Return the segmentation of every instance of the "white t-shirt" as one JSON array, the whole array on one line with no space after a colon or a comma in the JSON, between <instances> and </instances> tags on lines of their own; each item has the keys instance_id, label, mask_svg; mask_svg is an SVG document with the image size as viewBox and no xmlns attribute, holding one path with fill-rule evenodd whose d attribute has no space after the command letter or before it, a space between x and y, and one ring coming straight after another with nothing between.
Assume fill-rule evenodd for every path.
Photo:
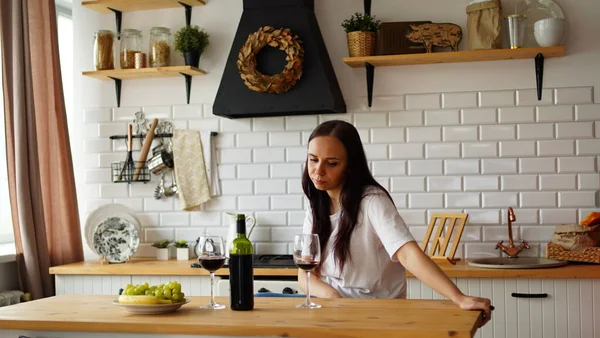
<instances>
[{"instance_id":1,"label":"white t-shirt","mask_svg":"<svg viewBox=\"0 0 600 338\"><path fill-rule=\"evenodd\" d=\"M415 240L392 202L384 192L378 188L368 188L366 193L361 202L356 226L351 237L350 251L351 259L347 259L342 273L336 263L332 247L337 235L338 229L340 212L330 216L332 228L332 234L321 255L322 265L320 272L325 282L334 288L344 298L406 298L406 279L405 270L394 255L398 249L408 242ZM312 215L310 206L306 212L303 228L303 233L312 233Z\"/></svg>"}]
</instances>

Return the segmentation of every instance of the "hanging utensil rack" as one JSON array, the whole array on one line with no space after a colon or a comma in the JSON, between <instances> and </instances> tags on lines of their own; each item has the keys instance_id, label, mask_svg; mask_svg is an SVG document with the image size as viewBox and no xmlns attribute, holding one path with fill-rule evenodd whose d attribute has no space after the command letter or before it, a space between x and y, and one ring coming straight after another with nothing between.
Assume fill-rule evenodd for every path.
<instances>
[{"instance_id":1,"label":"hanging utensil rack","mask_svg":"<svg viewBox=\"0 0 600 338\"><path fill-rule=\"evenodd\" d=\"M160 134L155 134L154 138L158 138L165 137L169 138L173 136L173 134L171 133L162 133ZM112 135L114 136L110 136L111 141L112 140L121 139L127 139L127 135ZM132 138L145 138L145 135L147 134L140 134L136 135L133 135ZM219 134L216 132L211 132L211 136L215 136Z\"/></svg>"}]
</instances>

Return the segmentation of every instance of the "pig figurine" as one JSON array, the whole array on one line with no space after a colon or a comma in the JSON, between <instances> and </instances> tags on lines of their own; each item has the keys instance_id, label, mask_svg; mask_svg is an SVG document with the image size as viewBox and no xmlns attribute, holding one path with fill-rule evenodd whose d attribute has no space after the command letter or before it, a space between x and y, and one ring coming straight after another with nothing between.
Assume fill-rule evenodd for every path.
<instances>
[{"instance_id":1,"label":"pig figurine","mask_svg":"<svg viewBox=\"0 0 600 338\"><path fill-rule=\"evenodd\" d=\"M445 47L451 46L452 51L458 51L458 45L462 38L462 30L458 25L449 23L425 23L427 24L414 25L410 25L412 31L405 36L411 41L417 43L423 43L427 53L432 53L432 46Z\"/></svg>"}]
</instances>

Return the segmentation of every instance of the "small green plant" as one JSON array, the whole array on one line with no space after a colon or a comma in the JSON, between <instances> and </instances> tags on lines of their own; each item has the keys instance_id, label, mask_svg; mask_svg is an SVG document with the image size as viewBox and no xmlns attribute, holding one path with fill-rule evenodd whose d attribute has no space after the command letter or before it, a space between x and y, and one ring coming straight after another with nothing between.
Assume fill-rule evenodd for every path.
<instances>
[{"instance_id":1,"label":"small green plant","mask_svg":"<svg viewBox=\"0 0 600 338\"><path fill-rule=\"evenodd\" d=\"M169 240L161 240L163 241L158 241L153 243L152 246L158 248L167 248L169 246L170 242Z\"/></svg>"},{"instance_id":2,"label":"small green plant","mask_svg":"<svg viewBox=\"0 0 600 338\"><path fill-rule=\"evenodd\" d=\"M378 32L381 22L380 20L376 20L375 17L365 13L355 12L349 19L345 19L342 23L342 27L344 28L346 33L357 31L368 32Z\"/></svg>"},{"instance_id":3,"label":"small green plant","mask_svg":"<svg viewBox=\"0 0 600 338\"><path fill-rule=\"evenodd\" d=\"M176 248L188 248L188 241L184 240L179 240L173 243Z\"/></svg>"},{"instance_id":4,"label":"small green plant","mask_svg":"<svg viewBox=\"0 0 600 338\"><path fill-rule=\"evenodd\" d=\"M176 50L182 53L193 51L199 51L200 55L209 44L209 34L202 29L201 29L196 25L191 25L189 26L185 26L178 30L175 34L175 40L174 44Z\"/></svg>"}]
</instances>

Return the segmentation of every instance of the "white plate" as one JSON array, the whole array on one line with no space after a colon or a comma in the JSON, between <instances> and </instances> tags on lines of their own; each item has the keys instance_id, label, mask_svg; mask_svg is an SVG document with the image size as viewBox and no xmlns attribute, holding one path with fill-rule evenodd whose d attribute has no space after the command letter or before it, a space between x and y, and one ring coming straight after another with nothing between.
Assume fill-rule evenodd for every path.
<instances>
[{"instance_id":1,"label":"white plate","mask_svg":"<svg viewBox=\"0 0 600 338\"><path fill-rule=\"evenodd\" d=\"M121 307L125 311L132 314L162 314L174 312L178 310L182 306L192 301L188 298L185 298L185 302L181 302L168 304L156 304L140 305L120 304L117 299L112 302L115 305Z\"/></svg>"},{"instance_id":2,"label":"white plate","mask_svg":"<svg viewBox=\"0 0 600 338\"><path fill-rule=\"evenodd\" d=\"M139 233L133 223L125 218L117 217L109 217L97 226L93 236L93 243L94 251L104 258L110 263L121 263L127 261L136 251L139 245Z\"/></svg>"},{"instance_id":3,"label":"white plate","mask_svg":"<svg viewBox=\"0 0 600 338\"><path fill-rule=\"evenodd\" d=\"M98 225L110 217L120 217L128 220L133 223L139 233L141 233L140 223L135 212L128 207L122 204L108 204L99 207L90 213L87 219L84 231L85 239L88 246L94 253L99 254L94 250L93 239L93 235Z\"/></svg>"}]
</instances>

